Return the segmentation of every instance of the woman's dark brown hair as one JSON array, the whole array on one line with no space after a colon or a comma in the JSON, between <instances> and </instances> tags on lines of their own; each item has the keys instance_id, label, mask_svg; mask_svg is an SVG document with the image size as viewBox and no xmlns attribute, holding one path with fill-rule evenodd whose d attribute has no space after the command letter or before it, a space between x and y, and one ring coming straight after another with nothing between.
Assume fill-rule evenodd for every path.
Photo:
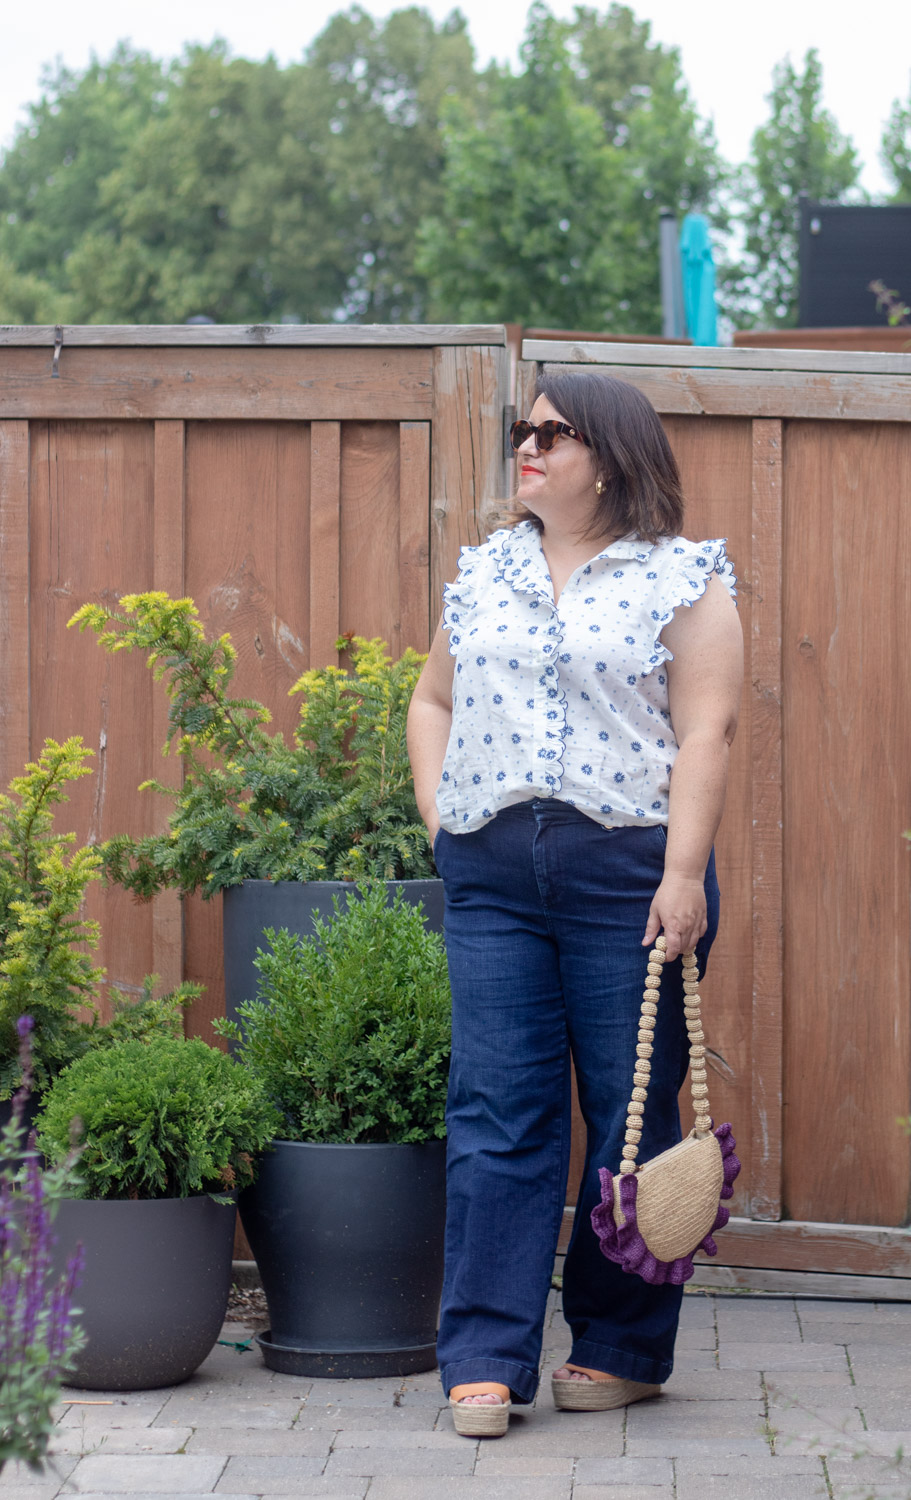
<instances>
[{"instance_id":1,"label":"woman's dark brown hair","mask_svg":"<svg viewBox=\"0 0 911 1500\"><path fill-rule=\"evenodd\" d=\"M606 374L583 371L561 373L545 372L538 383L537 394L546 398L563 419L576 427L588 437L595 477L602 480L604 489L596 501L586 537L593 539L633 532L650 542L682 533L684 504L678 468L660 420L649 400L635 386ZM527 519L540 531L544 524L532 513L517 505L508 516L512 523Z\"/></svg>"}]
</instances>

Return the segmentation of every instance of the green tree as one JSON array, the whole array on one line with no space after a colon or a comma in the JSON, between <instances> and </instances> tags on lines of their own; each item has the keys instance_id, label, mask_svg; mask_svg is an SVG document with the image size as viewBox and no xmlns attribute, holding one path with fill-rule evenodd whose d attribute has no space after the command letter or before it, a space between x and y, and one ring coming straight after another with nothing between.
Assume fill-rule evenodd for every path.
<instances>
[{"instance_id":1,"label":"green tree","mask_svg":"<svg viewBox=\"0 0 911 1500\"><path fill-rule=\"evenodd\" d=\"M473 100L479 87L465 21L456 11L437 28L428 13L412 6L379 21L357 6L333 18L309 50L304 65L288 72L287 131L281 146L282 181L276 220L275 262L302 315L376 321L421 321L426 315L427 279L414 265L414 245L421 214L438 212L442 204L443 148L440 117L449 99Z\"/></svg>"},{"instance_id":2,"label":"green tree","mask_svg":"<svg viewBox=\"0 0 911 1500\"><path fill-rule=\"evenodd\" d=\"M676 51L651 44L649 24L638 22L627 6L613 5L605 15L579 6L572 21L556 20L543 3L531 5L519 76L500 78L474 111L456 99L447 117L443 216L424 219L418 263L432 281L431 316L452 319L504 319L569 327L654 332L660 329L657 241L659 208L666 203L685 209L707 200L720 170L710 136L698 123L683 86Z\"/></svg>"},{"instance_id":3,"label":"green tree","mask_svg":"<svg viewBox=\"0 0 911 1500\"><path fill-rule=\"evenodd\" d=\"M147 121L161 109L165 98L165 77L160 63L122 43L105 63L94 58L82 74L61 67L44 75L42 97L31 109L0 167L0 321L73 321L91 315L70 290L69 260L87 231L114 226L111 208L102 202L103 184Z\"/></svg>"},{"instance_id":4,"label":"green tree","mask_svg":"<svg viewBox=\"0 0 911 1500\"><path fill-rule=\"evenodd\" d=\"M855 150L822 103L822 70L818 53L812 48L805 56L802 73L786 58L776 66L769 97L770 117L753 135L750 160L740 182L741 207L738 215L744 234L744 253L740 264L728 268L724 278L723 298L731 315L742 326L794 326L797 316L799 213L799 196L806 192L812 200L837 200L857 185L861 167Z\"/></svg>"},{"instance_id":5,"label":"green tree","mask_svg":"<svg viewBox=\"0 0 911 1500\"><path fill-rule=\"evenodd\" d=\"M894 181L896 190L891 201L895 203L911 203L911 93L905 105L899 100L895 100L883 134L881 156L885 168Z\"/></svg>"}]
</instances>

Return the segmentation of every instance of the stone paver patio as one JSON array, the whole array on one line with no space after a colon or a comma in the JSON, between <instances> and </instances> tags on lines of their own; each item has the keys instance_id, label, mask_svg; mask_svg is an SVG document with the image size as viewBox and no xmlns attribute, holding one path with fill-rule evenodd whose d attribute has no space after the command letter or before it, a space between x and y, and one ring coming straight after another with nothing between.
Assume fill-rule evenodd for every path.
<instances>
[{"instance_id":1,"label":"stone paver patio","mask_svg":"<svg viewBox=\"0 0 911 1500\"><path fill-rule=\"evenodd\" d=\"M342 1500L717 1500L911 1500L911 1460L895 1462L898 1450L911 1448L911 1305L694 1293L685 1296L675 1371L661 1398L616 1413L557 1413L550 1402L549 1374L566 1354L568 1342L556 1292L551 1294L541 1393L536 1406L517 1410L505 1439L479 1442L456 1436L435 1374L374 1381L313 1381L267 1372L255 1347L244 1353L220 1344L192 1380L176 1388L137 1394L65 1391L49 1465L40 1477L9 1465L0 1478L0 1500L54 1500L58 1496L191 1500L215 1494L247 1500L294 1496ZM242 1343L249 1330L232 1322L223 1336Z\"/></svg>"}]
</instances>

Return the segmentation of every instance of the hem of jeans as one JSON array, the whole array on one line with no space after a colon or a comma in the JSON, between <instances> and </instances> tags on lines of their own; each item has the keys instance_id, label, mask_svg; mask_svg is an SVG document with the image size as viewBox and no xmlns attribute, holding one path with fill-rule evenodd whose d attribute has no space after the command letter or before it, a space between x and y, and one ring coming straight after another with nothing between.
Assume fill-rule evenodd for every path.
<instances>
[{"instance_id":1,"label":"hem of jeans","mask_svg":"<svg viewBox=\"0 0 911 1500\"><path fill-rule=\"evenodd\" d=\"M573 1343L568 1362L622 1378L650 1384L661 1384L669 1378L673 1368L673 1359L661 1361L621 1350L589 1340L581 1340Z\"/></svg>"},{"instance_id":2,"label":"hem of jeans","mask_svg":"<svg viewBox=\"0 0 911 1500\"><path fill-rule=\"evenodd\" d=\"M441 1367L440 1375L444 1391L447 1397L454 1386L486 1381L507 1385L516 1404L529 1404L534 1401L538 1384L538 1375L517 1363L492 1357L479 1356L455 1361Z\"/></svg>"}]
</instances>

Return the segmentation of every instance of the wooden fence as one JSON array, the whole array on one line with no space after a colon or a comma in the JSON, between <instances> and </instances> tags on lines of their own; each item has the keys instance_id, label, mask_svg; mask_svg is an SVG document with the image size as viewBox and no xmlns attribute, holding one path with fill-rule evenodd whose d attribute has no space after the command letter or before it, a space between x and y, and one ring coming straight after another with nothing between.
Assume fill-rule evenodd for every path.
<instances>
[{"instance_id":1,"label":"wooden fence","mask_svg":"<svg viewBox=\"0 0 911 1500\"><path fill-rule=\"evenodd\" d=\"M526 410L540 366L601 368L639 386L659 410L682 468L691 537L726 536L740 582L740 606L747 650L746 691L718 851L723 918L706 988L715 1117L733 1120L744 1168L734 1206L739 1222L720 1239L727 1272L705 1267L703 1281L782 1285L789 1270L827 1272L826 1289L851 1289L850 1276L865 1275L868 1294L888 1276L890 1296L911 1291L911 1236L903 1229L909 1213L909 1142L897 1119L909 1114L909 846L900 835L911 826L911 684L906 658L911 614L911 361L909 355L554 344L525 341L517 401Z\"/></svg>"},{"instance_id":2,"label":"wooden fence","mask_svg":"<svg viewBox=\"0 0 911 1500\"><path fill-rule=\"evenodd\" d=\"M238 651L237 691L266 703L287 735L297 716L287 691L306 666L338 663L334 640L344 630L385 637L396 655L409 645L426 651L444 579L454 573L460 543L483 540L478 507L505 487L502 416L508 400L508 360L503 327L66 328L0 329L0 781L4 785L45 740L79 733L96 753L96 775L76 784L68 813L71 827L97 841L124 829L138 836L163 825L168 804L151 793L136 796L141 779L179 773L179 762L158 756L166 734L166 699L138 659L106 656L91 639L64 627L79 604L154 588L194 598L210 631L230 631ZM192 1030L210 1035L208 1020L223 1010L220 903L164 897L139 907L123 891L93 889L88 908L103 923L100 956L112 984L131 992L150 971L172 985L185 976L207 986L189 1019Z\"/></svg>"},{"instance_id":3,"label":"wooden fence","mask_svg":"<svg viewBox=\"0 0 911 1500\"><path fill-rule=\"evenodd\" d=\"M507 490L502 421L512 398L526 414L540 361L601 366L642 387L663 416L690 495L688 535L727 536L738 574L748 657L747 686L719 852L724 917L706 988L716 1109L734 1122L744 1163L732 1227L721 1241L726 1267L705 1267L703 1281L792 1286L795 1273L825 1273L824 1289L910 1294L909 1143L896 1121L909 1113L909 849L900 836L911 823L911 694L905 657L911 615L911 356L527 341L513 399L503 328L175 328L0 329L0 780L9 780L46 737L80 733L96 752L96 775L76 785L67 820L83 838L161 827L167 806L135 788L144 777L177 769L157 754L165 736L165 698L137 659L108 656L64 624L81 602L154 587L194 597L209 628L230 631L239 650L238 691L267 702L285 731L294 720L287 690L305 666L334 660L334 637L344 629L424 648L460 544L483 539L483 506ZM111 982L132 990L149 971L208 985L190 1023L203 1034L221 1004L220 904L165 898L138 908L122 892L94 890L90 905L105 927L101 956Z\"/></svg>"}]
</instances>

